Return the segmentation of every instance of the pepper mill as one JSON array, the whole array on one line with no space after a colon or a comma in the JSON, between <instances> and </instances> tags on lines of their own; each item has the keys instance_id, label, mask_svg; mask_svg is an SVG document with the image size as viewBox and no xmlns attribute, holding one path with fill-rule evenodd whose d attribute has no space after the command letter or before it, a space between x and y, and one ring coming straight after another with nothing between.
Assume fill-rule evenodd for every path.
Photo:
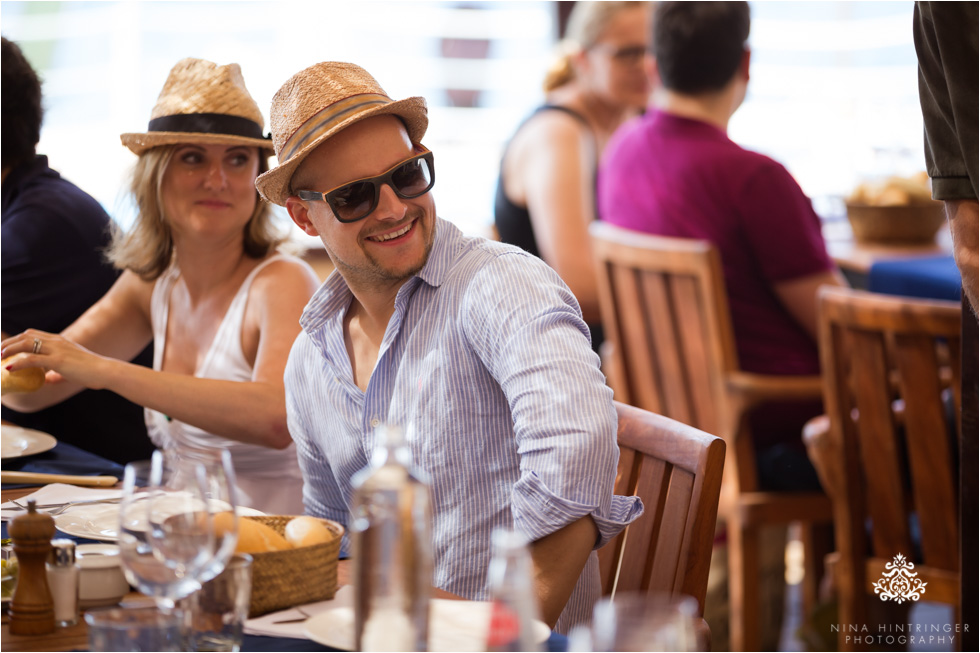
<instances>
[{"instance_id":1,"label":"pepper mill","mask_svg":"<svg viewBox=\"0 0 980 653\"><path fill-rule=\"evenodd\" d=\"M10 633L17 635L39 635L55 631L54 609L52 597L47 580L46 563L51 550L51 540L55 532L54 519L49 515L37 512L35 500L28 500L28 512L13 519L8 529L20 567L19 576L10 608Z\"/></svg>"}]
</instances>

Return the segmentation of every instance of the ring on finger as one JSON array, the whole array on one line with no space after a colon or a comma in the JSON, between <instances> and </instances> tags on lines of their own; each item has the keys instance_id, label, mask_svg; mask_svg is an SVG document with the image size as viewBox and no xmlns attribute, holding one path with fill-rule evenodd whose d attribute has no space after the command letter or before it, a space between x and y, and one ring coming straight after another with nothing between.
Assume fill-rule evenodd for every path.
<instances>
[{"instance_id":1,"label":"ring on finger","mask_svg":"<svg viewBox=\"0 0 980 653\"><path fill-rule=\"evenodd\" d=\"M42 345L42 339L34 337L33 342L32 354L36 354L40 353Z\"/></svg>"}]
</instances>

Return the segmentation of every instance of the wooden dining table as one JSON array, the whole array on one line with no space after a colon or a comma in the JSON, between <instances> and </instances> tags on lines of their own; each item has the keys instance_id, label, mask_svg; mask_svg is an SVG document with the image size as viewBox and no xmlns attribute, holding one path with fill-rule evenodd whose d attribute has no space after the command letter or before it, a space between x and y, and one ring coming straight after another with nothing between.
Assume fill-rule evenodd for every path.
<instances>
[{"instance_id":1,"label":"wooden dining table","mask_svg":"<svg viewBox=\"0 0 980 653\"><path fill-rule=\"evenodd\" d=\"M83 617L73 626L56 628L52 633L44 635L13 635L9 629L10 617L5 609L2 618L2 637L0 637L0 647L4 651L74 651L88 650L88 629ZM20 498L37 491L38 487L24 487L26 488L3 489L0 493L0 503ZM121 603L123 607L146 605L153 605L153 599L135 591L126 595ZM352 571L350 560L343 560L338 563L338 582L340 586L350 584ZM436 589L437 596L446 594Z\"/></svg>"},{"instance_id":2,"label":"wooden dining table","mask_svg":"<svg viewBox=\"0 0 980 653\"><path fill-rule=\"evenodd\" d=\"M0 648L5 651L83 651L88 649L88 629L83 617L73 626L56 628L52 633L44 635L13 635L9 629L10 617L5 608L2 618L2 637L0 637ZM0 492L0 503L15 500L37 491L37 486L20 488L4 489ZM353 571L351 559L338 561L338 586L350 585ZM153 599L135 591L130 591L120 604L125 607L147 605L153 605ZM432 592L433 598L459 598L435 587ZM256 636L257 640L267 639L277 641L282 638L264 638ZM318 650L334 650L321 646ZM301 650L317 650L309 647L305 647ZM297 640L309 644L307 640ZM273 650L268 647L260 650Z\"/></svg>"},{"instance_id":3,"label":"wooden dining table","mask_svg":"<svg viewBox=\"0 0 980 653\"><path fill-rule=\"evenodd\" d=\"M952 255L952 239L948 228L942 226L931 240L913 243L905 242L863 242L855 239L850 225L843 216L836 216L831 219L825 219L822 230L828 254L840 269L850 286L859 289L868 290L871 271L875 264L894 261L912 261Z\"/></svg>"}]
</instances>

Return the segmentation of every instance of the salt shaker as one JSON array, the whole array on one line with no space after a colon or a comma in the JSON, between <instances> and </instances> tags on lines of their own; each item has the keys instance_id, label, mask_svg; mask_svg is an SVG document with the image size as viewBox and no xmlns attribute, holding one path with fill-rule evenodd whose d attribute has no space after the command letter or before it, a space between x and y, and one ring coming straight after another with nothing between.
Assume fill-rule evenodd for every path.
<instances>
[{"instance_id":1,"label":"salt shaker","mask_svg":"<svg viewBox=\"0 0 980 653\"><path fill-rule=\"evenodd\" d=\"M55 629L52 595L48 586L45 565L51 549L51 540L55 530L54 521L51 515L36 512L36 503L32 498L28 503L28 512L13 519L8 528L19 563L20 571L10 608L10 633L17 635L38 635L52 633Z\"/></svg>"},{"instance_id":2,"label":"salt shaker","mask_svg":"<svg viewBox=\"0 0 980 653\"><path fill-rule=\"evenodd\" d=\"M76 625L79 618L79 577L80 571L76 561L75 541L68 539L56 539L51 541L52 549L46 566L48 583L52 594L54 610L54 617L56 625L60 627Z\"/></svg>"}]
</instances>

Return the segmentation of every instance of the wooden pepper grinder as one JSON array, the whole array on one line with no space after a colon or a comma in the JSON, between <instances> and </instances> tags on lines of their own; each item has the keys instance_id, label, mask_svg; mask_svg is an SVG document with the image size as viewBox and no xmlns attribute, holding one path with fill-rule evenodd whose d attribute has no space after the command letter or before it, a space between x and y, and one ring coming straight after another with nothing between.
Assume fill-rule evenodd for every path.
<instances>
[{"instance_id":1,"label":"wooden pepper grinder","mask_svg":"<svg viewBox=\"0 0 980 653\"><path fill-rule=\"evenodd\" d=\"M9 531L20 570L10 609L10 633L17 635L39 635L55 631L54 609L52 597L48 584L45 564L51 551L51 540L55 532L54 519L49 515L37 512L35 500L29 500L27 513L14 518L9 527Z\"/></svg>"}]
</instances>

